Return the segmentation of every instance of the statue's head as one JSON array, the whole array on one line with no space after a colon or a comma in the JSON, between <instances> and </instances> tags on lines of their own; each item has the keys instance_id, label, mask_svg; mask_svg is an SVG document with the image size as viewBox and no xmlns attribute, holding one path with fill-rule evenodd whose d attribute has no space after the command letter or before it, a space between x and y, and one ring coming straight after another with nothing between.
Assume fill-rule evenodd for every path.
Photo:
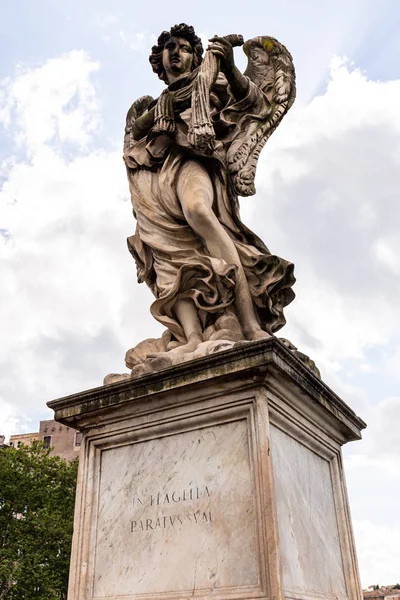
<instances>
[{"instance_id":1,"label":"statue's head","mask_svg":"<svg viewBox=\"0 0 400 600\"><path fill-rule=\"evenodd\" d=\"M155 73L157 73L158 77L169 84L171 76L175 78L188 74L200 65L202 61L203 47L200 39L195 33L194 28L183 23L172 27L169 31L163 31L158 38L157 45L153 46L149 60Z\"/></svg>"}]
</instances>

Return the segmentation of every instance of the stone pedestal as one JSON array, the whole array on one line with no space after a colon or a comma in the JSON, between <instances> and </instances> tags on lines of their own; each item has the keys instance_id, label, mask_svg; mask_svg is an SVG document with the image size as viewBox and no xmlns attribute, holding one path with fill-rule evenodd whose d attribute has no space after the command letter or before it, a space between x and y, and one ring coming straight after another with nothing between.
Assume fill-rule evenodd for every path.
<instances>
[{"instance_id":1,"label":"stone pedestal","mask_svg":"<svg viewBox=\"0 0 400 600\"><path fill-rule=\"evenodd\" d=\"M341 456L341 446L348 441L359 439L363 421L278 340L274 338L250 343L147 376L91 390L48 403L58 421L85 432L80 461L68 600L185 600L190 598L243 599L362 599Z\"/></svg>"}]
</instances>

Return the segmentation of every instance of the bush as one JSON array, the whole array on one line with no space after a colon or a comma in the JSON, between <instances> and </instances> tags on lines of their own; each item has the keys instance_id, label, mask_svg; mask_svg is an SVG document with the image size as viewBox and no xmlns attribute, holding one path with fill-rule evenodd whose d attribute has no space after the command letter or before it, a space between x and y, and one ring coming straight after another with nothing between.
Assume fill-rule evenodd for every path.
<instances>
[{"instance_id":1,"label":"bush","mask_svg":"<svg viewBox=\"0 0 400 600\"><path fill-rule=\"evenodd\" d=\"M56 456L50 456L50 449L44 447L43 442L37 442L33 445L0 450L0 600L63 600L67 597L68 577L73 525L73 518L78 461L68 462Z\"/></svg>"}]
</instances>

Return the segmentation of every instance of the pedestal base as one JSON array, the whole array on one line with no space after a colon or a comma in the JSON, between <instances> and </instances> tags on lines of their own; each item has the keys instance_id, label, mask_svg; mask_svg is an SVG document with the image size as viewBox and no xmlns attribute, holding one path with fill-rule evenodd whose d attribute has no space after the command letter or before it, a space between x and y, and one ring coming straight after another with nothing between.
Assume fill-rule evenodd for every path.
<instances>
[{"instance_id":1,"label":"pedestal base","mask_svg":"<svg viewBox=\"0 0 400 600\"><path fill-rule=\"evenodd\" d=\"M84 432L80 464L68 600L154 600L216 597L224 599L271 598L360 600L361 594L341 458L341 444L360 438L363 421L274 337L174 367L153 375L92 390L49 403L59 421Z\"/></svg>"}]
</instances>

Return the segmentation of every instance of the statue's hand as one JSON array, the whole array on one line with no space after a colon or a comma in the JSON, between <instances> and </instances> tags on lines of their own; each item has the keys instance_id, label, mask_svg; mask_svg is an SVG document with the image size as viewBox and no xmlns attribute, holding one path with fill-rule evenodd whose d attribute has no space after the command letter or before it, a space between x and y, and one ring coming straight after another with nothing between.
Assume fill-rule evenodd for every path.
<instances>
[{"instance_id":1,"label":"statue's hand","mask_svg":"<svg viewBox=\"0 0 400 600\"><path fill-rule=\"evenodd\" d=\"M213 36L209 41L211 42L206 51L211 51L214 55L220 59L220 65L221 71L227 75L231 73L235 66L234 59L233 48L231 44L226 38L218 36Z\"/></svg>"}]
</instances>

